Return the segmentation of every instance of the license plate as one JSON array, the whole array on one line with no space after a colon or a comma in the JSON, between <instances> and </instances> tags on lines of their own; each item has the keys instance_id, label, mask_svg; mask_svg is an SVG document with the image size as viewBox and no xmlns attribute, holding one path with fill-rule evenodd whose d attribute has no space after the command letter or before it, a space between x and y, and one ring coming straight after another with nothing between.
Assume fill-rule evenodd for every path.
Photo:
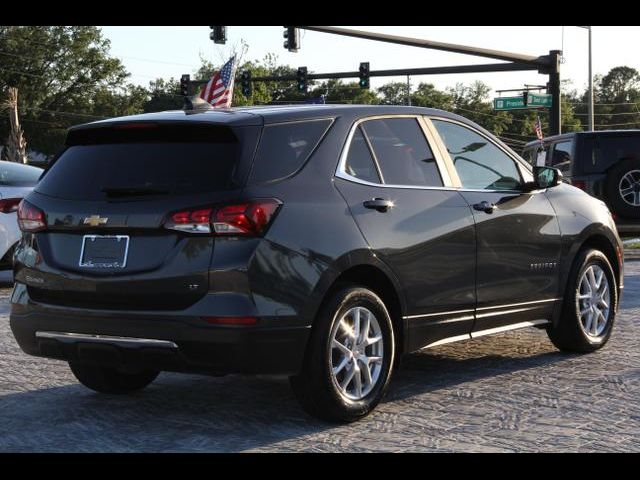
<instances>
[{"instance_id":1,"label":"license plate","mask_svg":"<svg viewBox=\"0 0 640 480\"><path fill-rule=\"evenodd\" d=\"M125 235L85 235L83 238L79 264L80 267L91 268L102 268L106 269L113 268L123 268L126 266L129 242L129 236Z\"/></svg>"}]
</instances>

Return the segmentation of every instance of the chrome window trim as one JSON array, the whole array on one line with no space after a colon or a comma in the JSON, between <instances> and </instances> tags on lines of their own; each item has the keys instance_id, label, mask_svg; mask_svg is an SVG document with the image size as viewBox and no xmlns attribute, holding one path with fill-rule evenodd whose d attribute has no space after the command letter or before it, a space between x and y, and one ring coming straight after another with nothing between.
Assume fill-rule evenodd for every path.
<instances>
[{"instance_id":1,"label":"chrome window trim","mask_svg":"<svg viewBox=\"0 0 640 480\"><path fill-rule=\"evenodd\" d=\"M528 168L523 172L523 161L506 150L500 145L475 128L462 122L438 116L429 116L418 114L406 114L398 115L388 114L360 118L352 125L340 155L335 177L354 183L372 187L402 189L451 191L464 192L485 192L524 195L522 190L507 190L471 189L462 187L456 172L453 179L449 172L450 168L456 170L434 126L429 122L433 119L457 124L463 127L468 128L485 138L502 151L510 158L515 161L521 175L525 174L532 175ZM346 162L352 139L358 126L362 123L367 121L388 118L416 118L422 129L430 149L434 155L438 169L444 184L443 186L426 186L374 183L354 177L346 172ZM380 169L374 156L376 169ZM526 193L534 193L539 190Z\"/></svg>"},{"instance_id":2,"label":"chrome window trim","mask_svg":"<svg viewBox=\"0 0 640 480\"><path fill-rule=\"evenodd\" d=\"M339 162L334 176L348 181L374 187L425 190L458 190L452 183L446 164L440 153L439 148L434 148L435 142L431 133L425 126L423 115L417 114L402 114L400 115L388 114L386 115L379 115L360 118L353 123L341 152ZM379 184L360 179L351 175L346 172L346 162L352 140L356 130L361 124L368 121L384 119L395 119L397 118L412 118L416 120L434 157L439 174L444 186L399 185L382 183ZM376 167L379 169L374 151L372 153ZM381 170L380 173L381 178L383 178Z\"/></svg>"}]
</instances>

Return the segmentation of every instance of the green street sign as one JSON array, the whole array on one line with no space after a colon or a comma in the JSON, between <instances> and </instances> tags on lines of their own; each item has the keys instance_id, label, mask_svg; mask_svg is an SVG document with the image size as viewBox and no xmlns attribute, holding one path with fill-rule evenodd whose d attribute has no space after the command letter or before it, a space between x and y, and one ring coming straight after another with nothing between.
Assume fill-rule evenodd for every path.
<instances>
[{"instance_id":1,"label":"green street sign","mask_svg":"<svg viewBox=\"0 0 640 480\"><path fill-rule=\"evenodd\" d=\"M527 100L527 106L532 107L552 107L552 95L546 94L528 93Z\"/></svg>"},{"instance_id":2,"label":"green street sign","mask_svg":"<svg viewBox=\"0 0 640 480\"><path fill-rule=\"evenodd\" d=\"M494 99L494 110L507 110L524 109L529 108L525 105L524 98L521 96L517 97L500 97Z\"/></svg>"}]
</instances>

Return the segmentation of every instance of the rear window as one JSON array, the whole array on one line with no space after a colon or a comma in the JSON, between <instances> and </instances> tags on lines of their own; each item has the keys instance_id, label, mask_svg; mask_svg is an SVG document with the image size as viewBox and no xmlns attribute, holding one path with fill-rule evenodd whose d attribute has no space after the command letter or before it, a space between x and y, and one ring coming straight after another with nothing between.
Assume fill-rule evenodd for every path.
<instances>
[{"instance_id":1,"label":"rear window","mask_svg":"<svg viewBox=\"0 0 640 480\"><path fill-rule=\"evenodd\" d=\"M233 189L242 187L242 159L248 149L252 154L259 129L242 128L233 130L227 127L208 127L206 131L194 133L194 129L186 128L180 129L160 129L155 133L144 129L119 132L112 129L101 129L70 135L67 148L54 163L35 189L42 194L68 199L100 200L113 196L122 196L135 192L139 194L190 194Z\"/></svg>"},{"instance_id":2,"label":"rear window","mask_svg":"<svg viewBox=\"0 0 640 480\"><path fill-rule=\"evenodd\" d=\"M0 161L0 185L9 186L32 186L36 185L43 171L42 169L36 167L4 161Z\"/></svg>"},{"instance_id":3,"label":"rear window","mask_svg":"<svg viewBox=\"0 0 640 480\"><path fill-rule=\"evenodd\" d=\"M278 180L289 176L298 171L305 163L325 134L332 122L330 119L296 122L268 125L264 127L251 175L250 183L255 184Z\"/></svg>"}]
</instances>

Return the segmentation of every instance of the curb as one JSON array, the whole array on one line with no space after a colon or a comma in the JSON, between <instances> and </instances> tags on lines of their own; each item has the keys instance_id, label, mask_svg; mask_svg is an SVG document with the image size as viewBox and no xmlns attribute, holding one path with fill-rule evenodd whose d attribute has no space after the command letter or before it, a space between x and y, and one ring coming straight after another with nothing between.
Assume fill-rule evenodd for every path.
<instances>
[{"instance_id":1,"label":"curb","mask_svg":"<svg viewBox=\"0 0 640 480\"><path fill-rule=\"evenodd\" d=\"M627 261L639 261L640 259L640 249L634 249L632 250L624 250L624 260Z\"/></svg>"}]
</instances>

